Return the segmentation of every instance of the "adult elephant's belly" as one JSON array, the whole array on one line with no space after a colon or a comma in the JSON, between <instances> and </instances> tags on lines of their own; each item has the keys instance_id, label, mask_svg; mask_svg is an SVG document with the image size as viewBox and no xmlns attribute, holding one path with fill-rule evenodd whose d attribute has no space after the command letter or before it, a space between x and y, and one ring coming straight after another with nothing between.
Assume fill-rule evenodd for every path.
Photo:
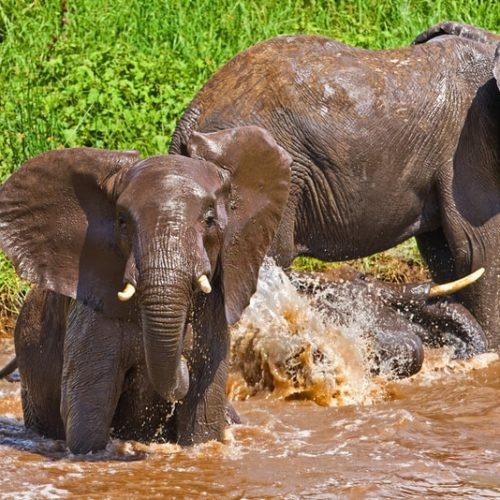
<instances>
[{"instance_id":1,"label":"adult elephant's belly","mask_svg":"<svg viewBox=\"0 0 500 500\"><path fill-rule=\"evenodd\" d=\"M440 222L438 202L432 185L412 185L408 182L402 185L395 186L380 169L357 165L351 169L352 174L348 178L338 175L334 169L322 172L307 184L307 189L302 191L295 226L295 253L313 256L320 259L334 261L359 258L384 250L396 245L410 237L438 229ZM371 168L375 175L368 175L361 173ZM426 181L423 173L422 180Z\"/></svg>"}]
</instances>

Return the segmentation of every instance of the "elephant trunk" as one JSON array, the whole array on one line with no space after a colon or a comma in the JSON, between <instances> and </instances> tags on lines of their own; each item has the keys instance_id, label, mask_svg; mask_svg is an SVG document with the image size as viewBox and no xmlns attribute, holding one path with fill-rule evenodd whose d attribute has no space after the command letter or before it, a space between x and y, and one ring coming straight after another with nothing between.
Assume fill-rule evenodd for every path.
<instances>
[{"instance_id":1,"label":"elephant trunk","mask_svg":"<svg viewBox=\"0 0 500 500\"><path fill-rule=\"evenodd\" d=\"M187 393L189 386L189 374L186 361L182 356L184 333L189 312L193 285L191 276L185 271L179 270L160 271L150 269L141 276L141 305L145 355L149 378L155 390L165 399L172 402L182 399Z\"/></svg>"}]
</instances>

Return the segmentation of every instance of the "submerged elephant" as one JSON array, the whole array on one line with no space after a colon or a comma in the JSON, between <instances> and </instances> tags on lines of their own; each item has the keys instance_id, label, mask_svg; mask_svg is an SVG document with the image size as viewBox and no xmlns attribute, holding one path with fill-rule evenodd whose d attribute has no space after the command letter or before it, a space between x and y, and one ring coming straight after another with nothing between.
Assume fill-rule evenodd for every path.
<instances>
[{"instance_id":1,"label":"submerged elephant","mask_svg":"<svg viewBox=\"0 0 500 500\"><path fill-rule=\"evenodd\" d=\"M293 271L289 272L289 277L298 290L308 295L316 307L325 313L331 323L341 326L359 325L370 347L369 354L372 370L377 374L383 366L384 371L398 377L406 377L418 373L424 360L423 343L434 347L446 345L452 346L456 358L466 358L487 351L487 339L480 325L463 305L440 297L453 293L477 280L484 270L479 271L456 282L433 286L429 283L399 284L367 279L365 275L346 266L326 274L321 274L312 279L310 274Z\"/></svg>"},{"instance_id":2,"label":"submerged elephant","mask_svg":"<svg viewBox=\"0 0 500 500\"><path fill-rule=\"evenodd\" d=\"M222 438L225 421L228 324L236 322L255 290L259 267L275 234L289 193L290 157L267 132L257 127L242 127L209 134L193 134L187 156L156 156L140 161L136 153L85 148L50 151L27 162L5 182L0 191L0 243L22 277L36 284L20 314L15 334L16 354L22 381L22 401L26 425L47 437L64 438L73 454L104 449L112 426L120 437L140 439L171 439L184 445ZM188 327L193 333L191 350L185 346Z\"/></svg>"},{"instance_id":3,"label":"submerged elephant","mask_svg":"<svg viewBox=\"0 0 500 500\"><path fill-rule=\"evenodd\" d=\"M232 126L253 124L266 128L293 157L290 195L271 253L281 265L288 265L296 255L305 255L335 261L362 257L387 249L414 235L435 280L439 282L454 280L481 267L487 268L484 278L458 294L460 300L478 320L486 332L491 348L500 346L500 124L500 94L497 81L500 73L500 54L495 52L496 35L491 34L484 43L473 40L474 36L445 36L405 48L375 51L350 47L322 36L283 36L260 43L237 55L214 74L193 99L177 126L170 149L172 153L185 154L193 131L210 132Z\"/></svg>"}]
</instances>

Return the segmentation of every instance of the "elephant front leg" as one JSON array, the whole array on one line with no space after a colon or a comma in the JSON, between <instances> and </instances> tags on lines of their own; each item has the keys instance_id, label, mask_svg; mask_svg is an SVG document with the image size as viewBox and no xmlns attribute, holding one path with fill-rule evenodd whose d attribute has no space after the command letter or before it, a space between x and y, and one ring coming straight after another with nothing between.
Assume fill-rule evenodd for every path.
<instances>
[{"instance_id":1,"label":"elephant front leg","mask_svg":"<svg viewBox=\"0 0 500 500\"><path fill-rule=\"evenodd\" d=\"M474 316L479 322L485 333L488 340L488 349L500 350L500 256L486 258L483 265L486 267L486 271L482 279L467 289L460 292L458 296L463 304ZM473 270L483 266L473 266Z\"/></svg>"},{"instance_id":2,"label":"elephant front leg","mask_svg":"<svg viewBox=\"0 0 500 500\"><path fill-rule=\"evenodd\" d=\"M225 388L227 377L227 365L224 360L215 370L199 371L193 378L193 388L182 402L178 403L176 410L177 432L177 442L182 445L189 445L201 443L213 440L222 441L224 437L224 431L226 423L226 397Z\"/></svg>"},{"instance_id":3,"label":"elephant front leg","mask_svg":"<svg viewBox=\"0 0 500 500\"><path fill-rule=\"evenodd\" d=\"M210 295L197 300L197 308L200 312L196 317L193 325L194 339L189 361L190 381L188 394L181 402L177 403L176 415L177 443L184 445L189 445L214 440L222 441L224 437L224 431L226 423L226 385L228 370L229 336L221 295L215 290Z\"/></svg>"},{"instance_id":4,"label":"elephant front leg","mask_svg":"<svg viewBox=\"0 0 500 500\"><path fill-rule=\"evenodd\" d=\"M67 446L73 454L83 454L104 449L108 441L111 423L123 383L124 371L121 365L121 335L118 320L107 318L80 304L76 303L72 308L68 317L68 325L64 348L64 359L61 394L61 413L65 428Z\"/></svg>"},{"instance_id":5,"label":"elephant front leg","mask_svg":"<svg viewBox=\"0 0 500 500\"><path fill-rule=\"evenodd\" d=\"M124 381L124 389L120 397L113 419L112 425L113 431L111 436L127 440L169 442L175 441L174 424L172 403L165 401L159 394L155 392L149 380L144 360L127 372Z\"/></svg>"}]
</instances>

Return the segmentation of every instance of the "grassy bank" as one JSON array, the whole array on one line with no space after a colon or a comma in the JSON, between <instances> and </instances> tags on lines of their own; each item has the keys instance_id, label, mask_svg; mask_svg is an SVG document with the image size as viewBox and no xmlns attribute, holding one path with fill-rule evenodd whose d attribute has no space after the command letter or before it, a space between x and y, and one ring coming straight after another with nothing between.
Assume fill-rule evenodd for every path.
<instances>
[{"instance_id":1,"label":"grassy bank","mask_svg":"<svg viewBox=\"0 0 500 500\"><path fill-rule=\"evenodd\" d=\"M419 31L444 19L452 19L478 25L494 31L500 27L500 5L499 1L381 0L331 1L307 0L170 0L43 0L0 0L0 181L28 158L48 149L75 146L89 146L122 149L137 149L144 155L166 151L177 119L196 91L216 69L233 55L252 44L275 35L295 33L321 33L354 45L373 48L393 47L409 43ZM0 259L0 297L15 297L21 286L9 265Z\"/></svg>"}]
</instances>

